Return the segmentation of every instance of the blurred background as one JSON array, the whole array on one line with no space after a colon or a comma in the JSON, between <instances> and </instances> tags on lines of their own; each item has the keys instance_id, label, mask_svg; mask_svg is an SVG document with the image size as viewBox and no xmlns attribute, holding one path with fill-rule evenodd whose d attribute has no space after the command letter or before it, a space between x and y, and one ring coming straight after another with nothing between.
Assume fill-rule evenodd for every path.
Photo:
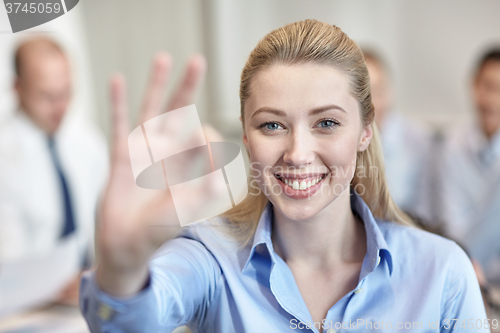
<instances>
[{"instance_id":1,"label":"blurred background","mask_svg":"<svg viewBox=\"0 0 500 333\"><path fill-rule=\"evenodd\" d=\"M45 32L61 40L73 54L72 60L77 69L78 98L74 102L74 112L93 120L105 133L109 133L108 91L107 84L111 73L120 72L125 73L130 89L131 113L137 112L153 54L160 50L167 50L172 54L176 63L172 83L180 76L187 57L195 51L204 54L208 61L207 77L196 104L201 117L212 124L226 136L240 137L238 88L241 71L248 55L259 39L272 30L288 23L309 18L313 18L337 25L362 46L375 47L385 58L391 69L398 109L420 121L436 126L465 120L471 116L471 72L482 50L500 39L500 2L493 0L468 1L461 0L422 1L418 2L393 0L373 1L339 1L317 0L312 3L298 0L248 1L213 0L151 0L146 3L128 0L84 0L72 11L56 20L17 34L1 34L0 59L3 65L0 74L2 97L0 101L0 116L4 117L13 108L12 85L12 48L15 40L36 31ZM8 22L4 9L0 8L1 30L8 30Z\"/></svg>"},{"instance_id":2,"label":"blurred background","mask_svg":"<svg viewBox=\"0 0 500 333\"><path fill-rule=\"evenodd\" d=\"M130 116L135 119L141 102L153 55L160 50L170 51L175 61L169 92L181 78L188 55L201 52L207 59L207 76L195 102L202 121L210 124L229 141L241 143L239 91L240 74L250 52L265 34L288 23L311 18L337 25L361 46L373 50L383 59L393 88L395 109L413 123L420 124L433 133L440 133L454 126L471 122L476 118L472 87L477 63L484 51L493 45L500 45L500 2L495 0L442 0L438 1L384 0L375 1L367 0L255 0L251 1L217 0L153 0L143 1L121 0L81 0L77 7L58 19L25 31L12 34L4 6L0 6L0 125L15 114L17 100L13 85L15 78L13 55L17 44L35 35L43 34L59 42L67 52L71 64L74 93L67 113L97 128L108 142L110 136L109 77L118 71L125 75L129 86ZM25 332L44 332L41 317L16 317L2 326L0 300L0 332L16 332L14 322L32 323ZM63 320L72 316L63 310L50 308L52 318ZM69 323L74 330L61 329L61 332L85 332L85 325L76 319L79 324ZM496 200L493 207L500 208L500 202ZM2 287L0 262L0 298ZM496 168L492 174L499 175L500 169ZM8 314L19 316L17 311ZM53 326L48 332L56 332Z\"/></svg>"}]
</instances>

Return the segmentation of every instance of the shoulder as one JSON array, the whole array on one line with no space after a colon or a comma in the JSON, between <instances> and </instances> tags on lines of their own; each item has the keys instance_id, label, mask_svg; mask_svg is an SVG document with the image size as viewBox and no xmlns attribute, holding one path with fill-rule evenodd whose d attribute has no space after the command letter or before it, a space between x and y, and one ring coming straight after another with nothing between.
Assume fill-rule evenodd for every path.
<instances>
[{"instance_id":1,"label":"shoulder","mask_svg":"<svg viewBox=\"0 0 500 333\"><path fill-rule=\"evenodd\" d=\"M455 242L446 238L418 228L399 224L394 222L381 221L376 220L384 236L394 261L403 266L417 262L420 268L425 268L443 272L448 271L453 271L472 268L471 262L468 256L462 248Z\"/></svg>"},{"instance_id":2,"label":"shoulder","mask_svg":"<svg viewBox=\"0 0 500 333\"><path fill-rule=\"evenodd\" d=\"M21 138L27 134L29 135L27 127L21 126L19 118L16 114L10 116L6 119L0 124L0 148L8 148L13 142L17 142Z\"/></svg>"},{"instance_id":3,"label":"shoulder","mask_svg":"<svg viewBox=\"0 0 500 333\"><path fill-rule=\"evenodd\" d=\"M230 226L224 218L219 217L197 222L181 228L173 239L166 242L155 254L155 259L174 252L191 262L215 263L218 265L237 262L237 253L240 249L239 244L231 235L229 230Z\"/></svg>"},{"instance_id":4,"label":"shoulder","mask_svg":"<svg viewBox=\"0 0 500 333\"><path fill-rule=\"evenodd\" d=\"M81 117L71 116L67 116L69 117L64 123L60 130L60 135L73 144L73 145L84 146L88 149L90 149L102 151L106 146L106 141L104 136L98 128L87 120Z\"/></svg>"},{"instance_id":5,"label":"shoulder","mask_svg":"<svg viewBox=\"0 0 500 333\"><path fill-rule=\"evenodd\" d=\"M61 138L60 142L62 146L63 155L70 156L78 155L78 160L85 161L85 163L94 165L104 170L107 168L107 159L108 153L107 144L104 136L99 129L85 119L77 117L68 118L61 128L58 134Z\"/></svg>"},{"instance_id":6,"label":"shoulder","mask_svg":"<svg viewBox=\"0 0 500 333\"><path fill-rule=\"evenodd\" d=\"M469 145L471 137L475 140L478 140L479 130L477 127L477 124L473 123L467 124L460 123L443 130L442 135L443 141L443 145L446 151L453 152L458 152L463 150Z\"/></svg>"},{"instance_id":7,"label":"shoulder","mask_svg":"<svg viewBox=\"0 0 500 333\"><path fill-rule=\"evenodd\" d=\"M479 286L475 272L469 257L462 248L453 241L426 231L412 227L400 225L393 222L379 222L380 228L386 238L393 263L393 281L399 281L404 288L415 288L424 300L430 299L435 300L435 306L439 305L439 312L441 320L479 318L486 318ZM436 306L434 311L438 311Z\"/></svg>"},{"instance_id":8,"label":"shoulder","mask_svg":"<svg viewBox=\"0 0 500 333\"><path fill-rule=\"evenodd\" d=\"M43 150L44 147L40 139L39 133L32 127L27 125L18 114L13 114L0 125L0 166L4 172L0 177L4 176L8 177L25 163L25 160L29 153L37 153Z\"/></svg>"},{"instance_id":9,"label":"shoulder","mask_svg":"<svg viewBox=\"0 0 500 333\"><path fill-rule=\"evenodd\" d=\"M0 157L1 155L0 164L4 160L8 159L8 156L14 154L19 153L20 147L21 149L19 139L17 133L13 128L12 124L8 123L5 123L0 126Z\"/></svg>"},{"instance_id":10,"label":"shoulder","mask_svg":"<svg viewBox=\"0 0 500 333\"><path fill-rule=\"evenodd\" d=\"M12 132L13 128L16 124L15 118L13 115L8 117L0 123L0 137L4 138L7 132Z\"/></svg>"},{"instance_id":11,"label":"shoulder","mask_svg":"<svg viewBox=\"0 0 500 333\"><path fill-rule=\"evenodd\" d=\"M179 237L195 240L203 244L205 248L217 257L222 255L226 258L240 249L240 243L233 237L232 230L233 226L228 222L226 218L220 217L216 217L195 223L181 229L181 230L178 234Z\"/></svg>"}]
</instances>

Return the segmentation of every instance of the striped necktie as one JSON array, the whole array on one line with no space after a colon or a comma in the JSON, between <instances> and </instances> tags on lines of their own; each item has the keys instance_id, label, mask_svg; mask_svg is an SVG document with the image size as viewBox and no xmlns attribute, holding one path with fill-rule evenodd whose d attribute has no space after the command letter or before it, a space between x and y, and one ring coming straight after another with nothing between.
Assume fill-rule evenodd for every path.
<instances>
[{"instance_id":1,"label":"striped necktie","mask_svg":"<svg viewBox=\"0 0 500 333\"><path fill-rule=\"evenodd\" d=\"M69 235L75 231L76 227L75 225L73 209L69 191L67 182L61 167L56 148L54 139L51 135L48 139L48 143L51 156L56 170L58 175L64 206L64 225L60 237L63 238Z\"/></svg>"}]
</instances>

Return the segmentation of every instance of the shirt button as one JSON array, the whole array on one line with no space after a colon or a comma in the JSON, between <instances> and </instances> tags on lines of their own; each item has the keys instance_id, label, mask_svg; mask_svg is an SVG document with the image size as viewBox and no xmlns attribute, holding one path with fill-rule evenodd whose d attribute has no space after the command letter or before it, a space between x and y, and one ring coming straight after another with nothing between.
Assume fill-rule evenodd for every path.
<instances>
[{"instance_id":1,"label":"shirt button","mask_svg":"<svg viewBox=\"0 0 500 333\"><path fill-rule=\"evenodd\" d=\"M379 264L381 259L380 260L380 256L378 256L377 262L377 266Z\"/></svg>"},{"instance_id":2,"label":"shirt button","mask_svg":"<svg viewBox=\"0 0 500 333\"><path fill-rule=\"evenodd\" d=\"M363 291L363 290L364 289L360 288L354 291L356 292L353 293L357 294Z\"/></svg>"},{"instance_id":3,"label":"shirt button","mask_svg":"<svg viewBox=\"0 0 500 333\"><path fill-rule=\"evenodd\" d=\"M336 333L336 330L332 328L331 328L327 330L327 333Z\"/></svg>"},{"instance_id":4,"label":"shirt button","mask_svg":"<svg viewBox=\"0 0 500 333\"><path fill-rule=\"evenodd\" d=\"M98 314L100 318L106 321L108 321L113 313L113 311L110 307L106 305L101 303L98 310Z\"/></svg>"}]
</instances>

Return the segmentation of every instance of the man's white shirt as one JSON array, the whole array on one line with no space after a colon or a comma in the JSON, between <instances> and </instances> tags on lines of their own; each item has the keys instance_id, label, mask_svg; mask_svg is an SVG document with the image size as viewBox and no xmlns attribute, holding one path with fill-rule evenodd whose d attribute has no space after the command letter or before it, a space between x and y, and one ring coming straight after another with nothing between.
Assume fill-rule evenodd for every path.
<instances>
[{"instance_id":1,"label":"man's white shirt","mask_svg":"<svg viewBox=\"0 0 500 333\"><path fill-rule=\"evenodd\" d=\"M62 240L61 235L64 224L64 205L60 181L49 150L47 135L32 122L24 112L20 111L0 126L0 282L0 314L16 308L30 307L29 300L9 300L9 295L14 295L13 290L21 286L39 283L40 276L47 276L47 289L57 281L64 280L62 275L69 276L72 270L77 273L86 255L93 256L96 206L107 179L108 165L108 158L104 139L95 129L81 121L67 117L54 137L57 153L69 188L76 228L74 233ZM61 276L50 261L56 258L65 262L60 262ZM39 295L37 303L43 301L47 296ZM19 272L19 281L15 281L16 272ZM46 271L50 266L52 271L49 276ZM31 274L24 273L32 268ZM46 267L39 265L46 262Z\"/></svg>"}]
</instances>

